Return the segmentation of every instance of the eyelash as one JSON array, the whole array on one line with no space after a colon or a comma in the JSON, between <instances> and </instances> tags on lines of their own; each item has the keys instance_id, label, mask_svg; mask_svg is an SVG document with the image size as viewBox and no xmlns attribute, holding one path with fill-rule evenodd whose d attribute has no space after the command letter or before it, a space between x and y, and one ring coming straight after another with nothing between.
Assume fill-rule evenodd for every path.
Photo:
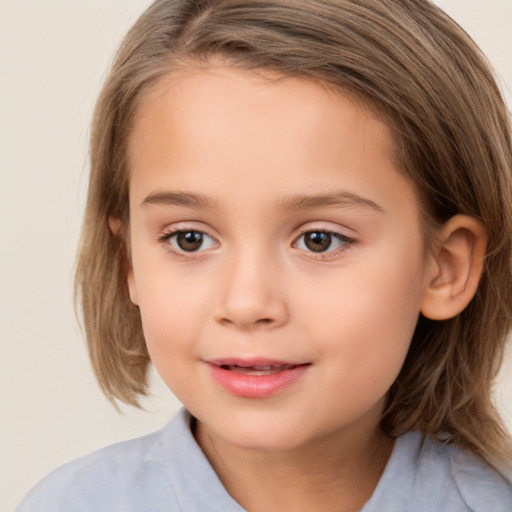
<instances>
[{"instance_id":1,"label":"eyelash","mask_svg":"<svg viewBox=\"0 0 512 512\"><path fill-rule=\"evenodd\" d=\"M294 247L302 251L306 252L315 259L322 260L329 260L335 258L355 244L356 240L343 234L325 229L313 229L309 228L302 231L295 239L293 243ZM201 253L206 249L198 250L187 251L183 249L171 246L171 240L181 234L185 235L193 233L201 235L203 237L200 249L204 241L204 237L210 238L217 246L219 242L203 231L195 229L178 229L163 234L159 237L158 241L164 245L166 249L174 255L184 259L197 259ZM302 249L297 246L301 238L308 234L314 234L324 234L331 237L328 249L332 244L335 239L343 245L335 250L320 251L316 252L312 250Z\"/></svg>"},{"instance_id":2,"label":"eyelash","mask_svg":"<svg viewBox=\"0 0 512 512\"><path fill-rule=\"evenodd\" d=\"M203 237L207 237L213 241L218 245L218 242L212 237L203 231L196 229L177 229L163 234L159 238L159 242L165 246L166 250L175 255L186 260L191 259L196 259L200 256L197 254L203 251L188 251L178 248L173 247L171 244L171 240L181 234L187 235L185 234L195 233L200 235Z\"/></svg>"},{"instance_id":3,"label":"eyelash","mask_svg":"<svg viewBox=\"0 0 512 512\"><path fill-rule=\"evenodd\" d=\"M309 228L303 230L295 240L293 245L296 247L298 242L304 235L314 233L316 234L321 233L332 237L330 245L336 240L343 244L342 246L334 250L329 250L320 252L308 251L309 256L319 260L327 260L334 259L344 252L350 249L354 245L356 244L356 240L338 232L320 228L318 229L313 229Z\"/></svg>"}]
</instances>

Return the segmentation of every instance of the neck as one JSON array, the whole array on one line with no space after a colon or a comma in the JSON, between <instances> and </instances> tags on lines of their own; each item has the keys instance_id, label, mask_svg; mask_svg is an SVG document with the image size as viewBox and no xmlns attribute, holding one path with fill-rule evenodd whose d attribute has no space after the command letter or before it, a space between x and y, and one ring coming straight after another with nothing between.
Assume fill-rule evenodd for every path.
<instances>
[{"instance_id":1,"label":"neck","mask_svg":"<svg viewBox=\"0 0 512 512\"><path fill-rule=\"evenodd\" d=\"M196 428L196 438L229 494L245 509L251 512L287 512L325 511L354 512L360 510L372 495L383 472L392 450L394 442L377 426L372 429L344 429L310 441L302 446L280 451L266 451L241 448L228 443L213 433L199 421Z\"/></svg>"}]
</instances>

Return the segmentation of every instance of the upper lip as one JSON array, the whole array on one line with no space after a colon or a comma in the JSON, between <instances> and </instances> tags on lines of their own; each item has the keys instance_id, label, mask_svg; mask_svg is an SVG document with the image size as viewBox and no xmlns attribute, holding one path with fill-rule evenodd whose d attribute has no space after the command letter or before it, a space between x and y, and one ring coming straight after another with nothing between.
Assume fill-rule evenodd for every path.
<instances>
[{"instance_id":1,"label":"upper lip","mask_svg":"<svg viewBox=\"0 0 512 512\"><path fill-rule=\"evenodd\" d=\"M209 364L216 366L234 366L251 368L260 367L292 366L300 366L308 363L292 361L288 361L258 357L256 358L241 358L232 357L228 358L216 359L205 361Z\"/></svg>"}]
</instances>

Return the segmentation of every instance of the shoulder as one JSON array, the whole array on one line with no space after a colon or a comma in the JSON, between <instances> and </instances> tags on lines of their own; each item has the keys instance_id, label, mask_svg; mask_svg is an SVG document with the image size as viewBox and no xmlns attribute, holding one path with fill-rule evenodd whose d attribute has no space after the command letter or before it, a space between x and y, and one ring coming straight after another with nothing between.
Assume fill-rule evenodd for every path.
<instances>
[{"instance_id":1,"label":"shoulder","mask_svg":"<svg viewBox=\"0 0 512 512\"><path fill-rule=\"evenodd\" d=\"M64 465L52 472L34 488L16 510L16 512L79 511L113 511L149 510L160 511L158 503L166 503L168 507L175 499L166 474L165 462L162 456L163 430L146 436L112 445ZM180 510L172 507L165 510Z\"/></svg>"},{"instance_id":2,"label":"shoulder","mask_svg":"<svg viewBox=\"0 0 512 512\"><path fill-rule=\"evenodd\" d=\"M486 512L491 510L495 512L512 512L512 474L505 475L498 472L472 453L437 441L430 441L433 447L432 451L436 454L431 456L433 460L446 460L447 472L451 477L453 492L457 492L470 510L477 512Z\"/></svg>"},{"instance_id":3,"label":"shoulder","mask_svg":"<svg viewBox=\"0 0 512 512\"><path fill-rule=\"evenodd\" d=\"M218 512L244 512L227 492L193 436L192 429L194 418L183 408L180 413L161 431L147 436L113 445L65 465L53 472L32 490L15 512L138 512L142 511L161 512L199 511Z\"/></svg>"},{"instance_id":4,"label":"shoulder","mask_svg":"<svg viewBox=\"0 0 512 512\"><path fill-rule=\"evenodd\" d=\"M438 503L437 508L431 510L444 510L448 512L462 510L466 510L474 512L510 512L512 508L512 483L471 452L459 448L450 444L415 433L410 436L414 446L414 438L418 441L416 480L414 488L419 501L426 503Z\"/></svg>"},{"instance_id":5,"label":"shoulder","mask_svg":"<svg viewBox=\"0 0 512 512\"><path fill-rule=\"evenodd\" d=\"M367 512L408 511L413 509L417 512L512 512L512 483L473 454L448 444L424 436L418 432L411 432L397 439L394 451L373 497L363 510Z\"/></svg>"}]
</instances>

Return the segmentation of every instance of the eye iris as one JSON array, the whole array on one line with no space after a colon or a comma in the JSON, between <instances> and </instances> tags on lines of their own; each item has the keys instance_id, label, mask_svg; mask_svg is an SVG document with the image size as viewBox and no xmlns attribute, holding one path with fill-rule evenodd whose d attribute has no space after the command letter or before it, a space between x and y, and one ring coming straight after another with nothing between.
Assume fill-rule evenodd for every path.
<instances>
[{"instance_id":1,"label":"eye iris","mask_svg":"<svg viewBox=\"0 0 512 512\"><path fill-rule=\"evenodd\" d=\"M203 242L203 236L200 232L190 231L188 232L182 232L177 234L176 242L182 250L187 251L193 251L198 250L201 246Z\"/></svg>"},{"instance_id":2,"label":"eye iris","mask_svg":"<svg viewBox=\"0 0 512 512\"><path fill-rule=\"evenodd\" d=\"M310 232L305 235L304 242L308 249L314 252L323 252L329 248L332 242L332 237L329 233L319 232Z\"/></svg>"}]
</instances>

